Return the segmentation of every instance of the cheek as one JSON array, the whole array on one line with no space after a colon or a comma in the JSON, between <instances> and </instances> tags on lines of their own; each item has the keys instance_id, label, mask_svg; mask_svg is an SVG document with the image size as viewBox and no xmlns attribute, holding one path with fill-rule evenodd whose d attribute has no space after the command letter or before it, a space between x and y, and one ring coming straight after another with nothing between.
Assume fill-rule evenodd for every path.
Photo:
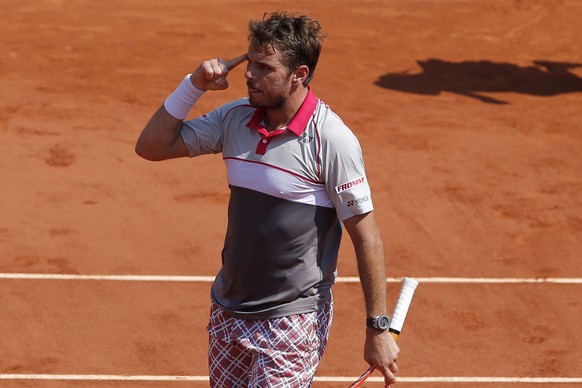
<instances>
[{"instance_id":1,"label":"cheek","mask_svg":"<svg viewBox=\"0 0 582 388\"><path fill-rule=\"evenodd\" d=\"M280 90L283 85L283 81L271 73L269 74L263 75L263 77L259 78L259 82L265 90Z\"/></svg>"},{"instance_id":2,"label":"cheek","mask_svg":"<svg viewBox=\"0 0 582 388\"><path fill-rule=\"evenodd\" d=\"M260 89L266 93L272 95L279 95L283 94L288 93L291 87L291 78L274 72L264 73L259 72L260 76L258 75L254 78L258 85Z\"/></svg>"}]
</instances>

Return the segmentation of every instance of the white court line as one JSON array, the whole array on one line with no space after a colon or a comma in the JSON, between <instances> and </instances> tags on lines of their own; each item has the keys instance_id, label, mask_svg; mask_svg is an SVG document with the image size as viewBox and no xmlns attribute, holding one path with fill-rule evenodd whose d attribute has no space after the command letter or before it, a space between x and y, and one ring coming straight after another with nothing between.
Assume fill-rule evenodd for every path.
<instances>
[{"instance_id":1,"label":"white court line","mask_svg":"<svg viewBox=\"0 0 582 388\"><path fill-rule=\"evenodd\" d=\"M68 274L46 274L24 273L0 273L0 279L27 280L92 280L111 281L178 282L212 282L215 276L183 276L161 275L90 275ZM563 284L582 284L582 278L472 278L450 277L415 277L420 283L451 283L492 284L542 284L546 283ZM338 277L336 281L339 283L355 283L359 282L359 277ZM402 278L386 278L387 283L400 283Z\"/></svg>"},{"instance_id":2,"label":"white court line","mask_svg":"<svg viewBox=\"0 0 582 388\"><path fill-rule=\"evenodd\" d=\"M0 380L65 380L88 381L209 381L209 376L168 376L144 375L69 375L47 374L0 374Z\"/></svg>"},{"instance_id":3,"label":"white court line","mask_svg":"<svg viewBox=\"0 0 582 388\"><path fill-rule=\"evenodd\" d=\"M204 382L209 381L209 376L147 375L69 375L47 374L0 374L0 380L36 380L103 381L199 381ZM546 383L582 383L582 378L578 377L398 377L399 383ZM347 383L355 381L358 377L323 376L316 376L313 381L320 382L345 382ZM366 380L372 382L383 382L383 377L371 377Z\"/></svg>"},{"instance_id":4,"label":"white court line","mask_svg":"<svg viewBox=\"0 0 582 388\"><path fill-rule=\"evenodd\" d=\"M48 274L0 273L0 279L59 280L92 280L170 282L210 282L214 280L214 276L174 276L100 275ZM208 376L158 376L136 375L132 376L116 375L68 375L46 374L0 374L0 380L66 380L91 381L209 381ZM578 377L565 378L561 377L399 377L399 382L406 383L515 383L582 383L582 378ZM423 283L487 283L506 284L535 283L582 284L582 279L578 278L460 278L438 277L415 278ZM359 377L317 376L313 380L323 382L353 382ZM360 282L358 277L339 277L336 281L347 283ZM378 377L369 377L368 382L382 382L384 378ZM400 283L402 278L386 278L387 282Z\"/></svg>"},{"instance_id":5,"label":"white court line","mask_svg":"<svg viewBox=\"0 0 582 388\"><path fill-rule=\"evenodd\" d=\"M0 273L0 279L33 280L90 280L113 281L132 281L137 282L141 281L150 282L211 282L214 280L214 276L189 276L157 275L89 275L67 274L45 274L23 273Z\"/></svg>"},{"instance_id":6,"label":"white court line","mask_svg":"<svg viewBox=\"0 0 582 388\"><path fill-rule=\"evenodd\" d=\"M485 284L533 284L546 283L569 284L582 284L582 278L471 278L449 277L413 277L421 283L469 283L474 284L478 283ZM335 281L350 283L359 282L359 277L340 277ZM402 282L402 278L388 278L385 280L389 283L398 283Z\"/></svg>"}]
</instances>

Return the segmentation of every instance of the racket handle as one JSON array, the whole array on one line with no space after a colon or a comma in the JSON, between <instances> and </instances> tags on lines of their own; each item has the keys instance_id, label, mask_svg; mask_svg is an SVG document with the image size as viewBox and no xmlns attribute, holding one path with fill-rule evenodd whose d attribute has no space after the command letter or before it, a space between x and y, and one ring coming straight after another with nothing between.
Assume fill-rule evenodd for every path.
<instances>
[{"instance_id":1,"label":"racket handle","mask_svg":"<svg viewBox=\"0 0 582 388\"><path fill-rule=\"evenodd\" d=\"M404 277L402 283L401 289L392 316L392 318L389 330L391 332L395 339L397 339L402 329L416 289L419 283L416 279L408 277Z\"/></svg>"}]
</instances>

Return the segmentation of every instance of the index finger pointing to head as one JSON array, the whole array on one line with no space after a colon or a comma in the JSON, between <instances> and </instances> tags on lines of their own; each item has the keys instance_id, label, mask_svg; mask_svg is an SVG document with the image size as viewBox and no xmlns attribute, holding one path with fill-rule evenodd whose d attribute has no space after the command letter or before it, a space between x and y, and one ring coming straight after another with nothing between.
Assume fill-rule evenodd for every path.
<instances>
[{"instance_id":1,"label":"index finger pointing to head","mask_svg":"<svg viewBox=\"0 0 582 388\"><path fill-rule=\"evenodd\" d=\"M233 69L240 64L246 61L247 60L247 56L246 53L225 62L226 67L229 71Z\"/></svg>"}]
</instances>

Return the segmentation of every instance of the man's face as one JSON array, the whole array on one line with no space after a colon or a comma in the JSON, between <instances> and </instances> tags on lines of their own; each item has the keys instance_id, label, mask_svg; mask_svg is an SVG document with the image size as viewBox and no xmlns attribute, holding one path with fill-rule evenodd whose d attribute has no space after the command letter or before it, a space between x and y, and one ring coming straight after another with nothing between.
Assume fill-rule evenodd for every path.
<instances>
[{"instance_id":1,"label":"man's face","mask_svg":"<svg viewBox=\"0 0 582 388\"><path fill-rule=\"evenodd\" d=\"M291 86L291 75L283 62L280 51L269 45L263 47L259 50L251 44L248 49L247 56L248 61L245 76L247 80L247 84L250 103L255 107L274 108L280 108L285 104L289 97Z\"/></svg>"}]
</instances>

